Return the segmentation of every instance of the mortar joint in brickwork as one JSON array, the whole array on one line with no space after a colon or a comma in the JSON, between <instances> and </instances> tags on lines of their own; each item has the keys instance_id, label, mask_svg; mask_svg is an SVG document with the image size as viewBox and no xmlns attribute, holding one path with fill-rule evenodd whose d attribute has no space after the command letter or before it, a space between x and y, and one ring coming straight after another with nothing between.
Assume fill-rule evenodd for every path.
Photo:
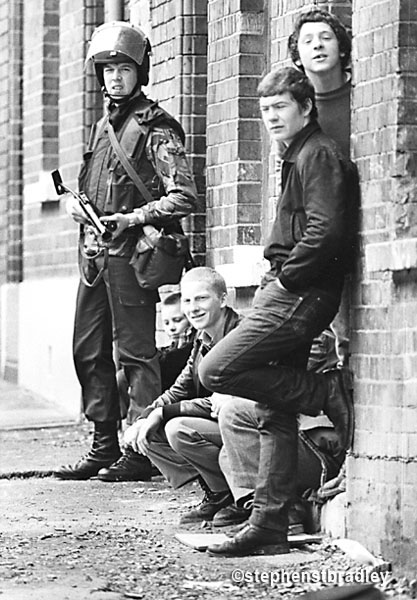
<instances>
[{"instance_id":1,"label":"mortar joint in brickwork","mask_svg":"<svg viewBox=\"0 0 417 600\"><path fill-rule=\"evenodd\" d=\"M371 461L395 462L407 464L412 463L417 463L417 456L392 456L377 454L370 454L351 451L349 453L349 457Z\"/></svg>"}]
</instances>

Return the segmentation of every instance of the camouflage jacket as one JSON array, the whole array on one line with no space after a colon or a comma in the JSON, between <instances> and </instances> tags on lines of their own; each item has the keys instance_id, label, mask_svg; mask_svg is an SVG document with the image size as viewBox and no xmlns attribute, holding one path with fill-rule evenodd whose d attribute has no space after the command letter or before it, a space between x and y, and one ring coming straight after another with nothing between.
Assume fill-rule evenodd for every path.
<instances>
[{"instance_id":1,"label":"camouflage jacket","mask_svg":"<svg viewBox=\"0 0 417 600\"><path fill-rule=\"evenodd\" d=\"M146 222L157 227L172 225L195 210L197 193L192 173L185 154L184 143L184 133L179 123L156 103L140 94L121 107L111 107L107 116L99 121L93 128L89 144L79 176L79 187L102 214L127 213L140 208ZM129 177L111 145L108 133L108 120L112 123L118 139L134 168L153 197L152 201L147 202ZM129 229L109 244L109 253L115 255L131 255L141 228L135 227Z\"/></svg>"}]
</instances>

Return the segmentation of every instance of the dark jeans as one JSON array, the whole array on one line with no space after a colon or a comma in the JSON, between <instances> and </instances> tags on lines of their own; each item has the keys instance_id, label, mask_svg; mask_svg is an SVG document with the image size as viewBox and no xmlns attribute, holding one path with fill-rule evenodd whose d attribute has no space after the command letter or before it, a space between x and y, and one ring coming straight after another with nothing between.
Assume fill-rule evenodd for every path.
<instances>
[{"instance_id":1,"label":"dark jeans","mask_svg":"<svg viewBox=\"0 0 417 600\"><path fill-rule=\"evenodd\" d=\"M124 369L130 388L130 403L126 421L131 424L141 413L161 392L159 363L155 343L155 326L157 293L140 289L127 257L109 257L108 267L104 272L104 276L96 287L90 288L81 282L79 286L76 309L73 346L75 367L82 389L83 410L88 419L94 421L117 421L120 417L118 392L115 375L116 370L113 358L113 339L116 342L120 367Z\"/></svg>"},{"instance_id":2,"label":"dark jeans","mask_svg":"<svg viewBox=\"0 0 417 600\"><path fill-rule=\"evenodd\" d=\"M323 292L317 289L309 289L299 295L280 289L273 279L257 292L252 309L246 318L208 353L201 362L199 373L203 385L214 392L226 393L250 399L259 403L257 407L260 441L260 457L254 508L250 520L254 524L286 533L288 521L288 509L295 494L297 459L297 428L296 415L301 412L305 414L316 415L322 410L327 391L327 385L323 375L307 372L306 367L312 341L328 326L336 314L340 298L340 290Z\"/></svg>"}]
</instances>

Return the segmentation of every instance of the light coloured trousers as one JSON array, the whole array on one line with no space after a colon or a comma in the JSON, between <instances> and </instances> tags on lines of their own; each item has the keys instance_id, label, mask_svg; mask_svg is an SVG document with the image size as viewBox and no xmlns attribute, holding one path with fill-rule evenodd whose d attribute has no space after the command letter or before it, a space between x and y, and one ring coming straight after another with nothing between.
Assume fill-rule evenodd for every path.
<instances>
[{"instance_id":1,"label":"light coloured trousers","mask_svg":"<svg viewBox=\"0 0 417 600\"><path fill-rule=\"evenodd\" d=\"M222 442L218 424L215 420L195 417L176 417L167 422L164 428L159 430L153 440L150 447L149 458L162 473L174 488L178 488L195 479L200 475L213 493L227 490L228 486L219 466L218 457Z\"/></svg>"}]
</instances>

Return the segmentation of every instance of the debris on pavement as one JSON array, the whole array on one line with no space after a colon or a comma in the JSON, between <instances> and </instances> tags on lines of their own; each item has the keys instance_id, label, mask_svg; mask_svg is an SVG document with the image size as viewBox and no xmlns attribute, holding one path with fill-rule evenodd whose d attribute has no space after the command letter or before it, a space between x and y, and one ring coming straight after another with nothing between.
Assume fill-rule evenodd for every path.
<instances>
[{"instance_id":1,"label":"debris on pavement","mask_svg":"<svg viewBox=\"0 0 417 600\"><path fill-rule=\"evenodd\" d=\"M372 583L390 599L401 593L401 600L416 598L417 585L415 577L408 579L396 572L378 572L355 560L329 539L294 550L288 555L235 558L214 557L181 544L174 536L182 530L178 526L179 518L190 503L198 501L199 493L195 485L173 492L160 475L149 482L103 483L96 479L84 481L64 481L49 477L24 477L0 478L0 497L2 508L0 542L0 598L6 600L121 600L125 598L135 598L147 600L261 598L281 598L290 600L307 592L348 584ZM69 462L82 455L89 445L89 427L84 424L70 427L2 432L2 457L0 475L27 472L47 471L57 465ZM211 533L210 526L198 532Z\"/></svg>"}]
</instances>

